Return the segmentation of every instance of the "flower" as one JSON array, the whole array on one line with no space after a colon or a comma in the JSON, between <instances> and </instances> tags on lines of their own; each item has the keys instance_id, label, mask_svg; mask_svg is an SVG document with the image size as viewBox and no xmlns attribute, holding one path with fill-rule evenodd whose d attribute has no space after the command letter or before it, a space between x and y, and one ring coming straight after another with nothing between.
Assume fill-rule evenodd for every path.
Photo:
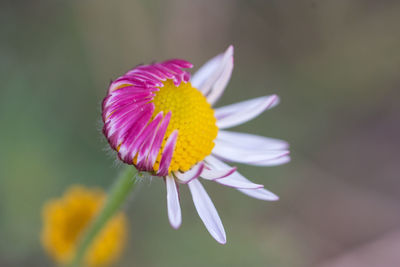
<instances>
[{"instance_id":1,"label":"flower","mask_svg":"<svg viewBox=\"0 0 400 267\"><path fill-rule=\"evenodd\" d=\"M48 254L59 264L65 264L70 262L73 257L81 235L102 206L106 194L101 189L91 189L80 186L71 186L64 194L61 198L51 200L45 203L43 210L43 227L41 237L42 244ZM126 216L121 212L113 217L102 230L91 245L85 258L85 266L102 266L107 265L115 261L121 253L125 242L126 230Z\"/></svg>"},{"instance_id":2,"label":"flower","mask_svg":"<svg viewBox=\"0 0 400 267\"><path fill-rule=\"evenodd\" d=\"M183 69L192 67L191 63L185 60L175 59L153 64L137 66L111 83L102 105L104 126L103 131L111 147L118 152L118 157L125 163L135 165L137 169L148 172L164 178L166 183L168 215L171 226L177 229L181 223L181 212L179 200L179 185L187 184L191 193L195 207L209 233L220 243L226 243L226 235L219 216L210 198L198 178L209 180L234 188L247 195L262 200L273 201L279 199L276 195L265 189L259 184L254 184L223 161L236 162L259 166L272 166L286 163L290 160L287 142L250 134L221 130L241 124L254 118L264 111L277 105L280 99L275 95L261 97L214 109L211 106L220 98L230 78L233 68L233 47L229 46L225 52L211 59L190 78L190 73Z\"/></svg>"}]
</instances>

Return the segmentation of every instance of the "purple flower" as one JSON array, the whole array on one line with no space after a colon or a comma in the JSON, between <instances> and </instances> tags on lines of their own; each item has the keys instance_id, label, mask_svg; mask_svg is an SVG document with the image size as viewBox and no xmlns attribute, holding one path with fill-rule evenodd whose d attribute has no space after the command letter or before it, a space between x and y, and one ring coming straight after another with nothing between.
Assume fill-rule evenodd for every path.
<instances>
[{"instance_id":1,"label":"purple flower","mask_svg":"<svg viewBox=\"0 0 400 267\"><path fill-rule=\"evenodd\" d=\"M253 183L237 172L235 168L228 165L223 161L243 163L258 166L273 166L290 162L288 144L284 141L250 134L221 130L239 125L254 118L264 111L273 107L280 103L277 95L265 96L218 108L213 109L212 105L220 98L230 78L233 68L233 49L231 45L225 52L211 59L191 77L189 72L184 69L193 67L191 63L183 60L175 59L149 65L141 65L131 70L111 83L106 97L103 102L103 115L104 126L103 131L111 147L118 152L118 156L123 162L134 165L138 170L145 171L165 179L167 191L167 203L169 220L172 227L179 228L181 221L181 212L179 200L179 185L187 184L192 195L193 201L199 215L210 234L220 243L226 243L226 235L220 218L210 198L200 182L200 178L234 188L251 197L273 202L279 198L259 184Z\"/></svg>"}]
</instances>

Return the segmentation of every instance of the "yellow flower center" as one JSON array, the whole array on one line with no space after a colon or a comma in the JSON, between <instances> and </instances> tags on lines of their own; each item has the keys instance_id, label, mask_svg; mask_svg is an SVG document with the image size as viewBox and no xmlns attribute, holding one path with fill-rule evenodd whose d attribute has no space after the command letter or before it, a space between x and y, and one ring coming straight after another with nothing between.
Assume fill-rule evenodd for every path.
<instances>
[{"instance_id":1,"label":"yellow flower center","mask_svg":"<svg viewBox=\"0 0 400 267\"><path fill-rule=\"evenodd\" d=\"M99 190L90 190L80 186L74 186L67 191L62 198L49 201L44 207L43 212L43 219L44 223L41 237L43 246L46 250L54 259L58 264L67 264L72 260L81 235L101 207L105 197L105 193ZM126 234L126 218L123 213L119 213L110 220L93 242L88 251L85 258L85 266L94 266L107 265L114 261L119 255L123 247Z\"/></svg>"},{"instance_id":2,"label":"yellow flower center","mask_svg":"<svg viewBox=\"0 0 400 267\"><path fill-rule=\"evenodd\" d=\"M218 131L216 124L216 119L214 115L214 111L200 91L193 87L190 82L181 82L180 86L175 86L172 80L163 81L164 86L160 88L156 95L152 101L155 106L154 116L162 110L166 115L170 110L172 114L162 146L162 152L168 137L174 130L178 130L178 136L174 152L168 172L175 171L188 171L190 168L210 154L214 146L214 139L216 138ZM154 166L154 170L158 170L161 157L161 151Z\"/></svg>"}]
</instances>

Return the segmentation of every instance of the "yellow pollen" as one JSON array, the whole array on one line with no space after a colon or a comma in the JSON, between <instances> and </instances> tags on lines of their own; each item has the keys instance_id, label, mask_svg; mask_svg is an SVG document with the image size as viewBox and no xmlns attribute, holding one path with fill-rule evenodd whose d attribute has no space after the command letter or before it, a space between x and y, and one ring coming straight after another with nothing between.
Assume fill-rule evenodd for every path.
<instances>
[{"instance_id":1,"label":"yellow pollen","mask_svg":"<svg viewBox=\"0 0 400 267\"><path fill-rule=\"evenodd\" d=\"M156 162L153 168L156 172L159 167L162 152L168 137L174 130L178 130L178 136L174 152L168 172L176 171L180 171L184 172L188 170L207 156L211 154L218 131L216 124L216 119L214 115L214 111L200 91L193 87L190 82L181 82L180 86L175 86L172 80L167 80L157 93L152 101L155 106L154 117L162 110L166 115L170 110L172 114L162 146Z\"/></svg>"}]
</instances>

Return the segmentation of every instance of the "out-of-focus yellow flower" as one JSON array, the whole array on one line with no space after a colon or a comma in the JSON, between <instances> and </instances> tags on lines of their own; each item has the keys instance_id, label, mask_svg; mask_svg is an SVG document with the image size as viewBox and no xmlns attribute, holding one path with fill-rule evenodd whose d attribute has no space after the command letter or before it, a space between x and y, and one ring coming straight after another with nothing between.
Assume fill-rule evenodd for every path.
<instances>
[{"instance_id":1,"label":"out-of-focus yellow flower","mask_svg":"<svg viewBox=\"0 0 400 267\"><path fill-rule=\"evenodd\" d=\"M47 253L59 264L65 264L72 260L81 235L102 206L104 202L106 194L100 189L91 189L80 186L71 186L64 194L61 198L49 200L44 206L42 215L43 219L43 227L41 237L42 243ZM126 216L121 212L113 217L102 230L91 245L85 257L84 264L87 266L102 266L110 264L118 258L124 246L127 228Z\"/></svg>"}]
</instances>

